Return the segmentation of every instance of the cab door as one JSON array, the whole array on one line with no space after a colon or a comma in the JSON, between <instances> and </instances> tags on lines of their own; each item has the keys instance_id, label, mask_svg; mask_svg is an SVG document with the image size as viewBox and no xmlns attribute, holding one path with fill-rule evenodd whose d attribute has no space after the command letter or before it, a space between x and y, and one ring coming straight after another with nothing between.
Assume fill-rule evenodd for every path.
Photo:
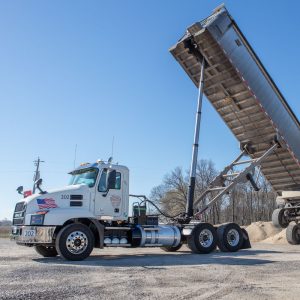
<instances>
[{"instance_id":1,"label":"cab door","mask_svg":"<svg viewBox=\"0 0 300 300\"><path fill-rule=\"evenodd\" d=\"M122 206L123 200L122 189L123 173L119 170L115 170L104 168L101 173L98 185L96 188L95 203L95 215L100 217L100 219L108 219L106 220L115 219L119 219L122 213ZM110 182L110 184L108 180L110 177ZM111 175L113 175L113 179Z\"/></svg>"}]
</instances>

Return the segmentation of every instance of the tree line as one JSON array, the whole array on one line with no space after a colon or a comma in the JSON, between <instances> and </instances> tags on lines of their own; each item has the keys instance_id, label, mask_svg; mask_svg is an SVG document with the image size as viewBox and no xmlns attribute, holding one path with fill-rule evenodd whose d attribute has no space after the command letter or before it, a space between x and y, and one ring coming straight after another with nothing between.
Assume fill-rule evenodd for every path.
<instances>
[{"instance_id":1,"label":"tree line","mask_svg":"<svg viewBox=\"0 0 300 300\"><path fill-rule=\"evenodd\" d=\"M11 226L12 224L13 223L9 220L5 218L6 219L0 220L0 226Z\"/></svg>"},{"instance_id":2,"label":"tree line","mask_svg":"<svg viewBox=\"0 0 300 300\"><path fill-rule=\"evenodd\" d=\"M235 222L241 225L247 225L252 222L261 221L271 221L272 213L275 208L276 193L273 191L271 186L266 180L260 172L256 171L255 178L260 189L258 192L254 190L248 181L236 185L229 193L225 195L201 216L201 220L215 224L230 222ZM178 167L165 176L162 183L152 189L150 197L163 211L170 215L175 215L185 211L188 191L189 179L189 173ZM195 193L195 202L209 184L219 173L216 169L214 163L210 160L202 160L197 164L197 169ZM195 212L199 210L210 200L207 196L194 208Z\"/></svg>"}]
</instances>

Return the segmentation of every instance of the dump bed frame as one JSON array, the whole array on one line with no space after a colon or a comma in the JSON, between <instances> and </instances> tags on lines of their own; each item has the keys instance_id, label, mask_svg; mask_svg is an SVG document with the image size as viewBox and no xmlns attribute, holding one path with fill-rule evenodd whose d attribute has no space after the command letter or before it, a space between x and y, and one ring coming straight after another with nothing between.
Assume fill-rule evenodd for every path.
<instances>
[{"instance_id":1,"label":"dump bed frame","mask_svg":"<svg viewBox=\"0 0 300 300\"><path fill-rule=\"evenodd\" d=\"M251 143L256 152L250 154L252 159L258 158L270 148L270 144L276 134L281 138L283 147L277 149L261 163L261 171L276 191L300 189L300 123L285 99L233 19L228 12L225 7L220 7L209 17L190 26L183 37L169 50L198 88L201 65L198 54L206 60L204 93L219 114L241 144ZM187 45L195 45L195 51L191 51Z\"/></svg>"}]
</instances>

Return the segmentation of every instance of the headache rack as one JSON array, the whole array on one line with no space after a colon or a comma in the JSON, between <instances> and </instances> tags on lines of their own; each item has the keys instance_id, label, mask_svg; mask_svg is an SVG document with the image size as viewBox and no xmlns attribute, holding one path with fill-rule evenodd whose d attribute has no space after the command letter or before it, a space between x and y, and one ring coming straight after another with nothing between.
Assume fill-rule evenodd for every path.
<instances>
[{"instance_id":1,"label":"headache rack","mask_svg":"<svg viewBox=\"0 0 300 300\"><path fill-rule=\"evenodd\" d=\"M204 64L204 85L203 92L238 140L243 145L250 144L253 151L247 153L253 162L258 160L263 174L277 193L283 190L298 190L300 186L300 125L298 120L274 82L251 47L239 28L224 6L216 9L212 15L205 19L192 25L187 29L186 34L169 50L197 87L199 87L201 65ZM278 146L270 146L276 136L280 142ZM214 181L209 185L214 188ZM222 193L225 191L217 186ZM224 173L222 178L227 178ZM244 177L249 173L243 173ZM273 147L271 152L267 151Z\"/></svg>"}]
</instances>

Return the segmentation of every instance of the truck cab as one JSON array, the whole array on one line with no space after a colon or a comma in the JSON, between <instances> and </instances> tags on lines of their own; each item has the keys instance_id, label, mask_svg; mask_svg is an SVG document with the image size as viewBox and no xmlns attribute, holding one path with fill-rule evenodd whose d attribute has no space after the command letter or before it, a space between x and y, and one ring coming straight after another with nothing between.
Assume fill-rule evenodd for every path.
<instances>
[{"instance_id":1,"label":"truck cab","mask_svg":"<svg viewBox=\"0 0 300 300\"><path fill-rule=\"evenodd\" d=\"M16 204L13 220L13 225L25 225L29 226L34 225L63 225L69 218L88 217L93 217L101 220L120 221L127 220L128 216L129 190L129 170L126 166L108 164L101 161L91 164L87 163L81 165L77 168L69 173L71 176L69 184L63 188L47 192L41 191L26 198Z\"/></svg>"},{"instance_id":2,"label":"truck cab","mask_svg":"<svg viewBox=\"0 0 300 300\"><path fill-rule=\"evenodd\" d=\"M23 199L16 204L13 216L12 238L20 245L35 247L36 251L45 257L52 257L58 254L67 260L81 260L87 258L94 247L145 247L149 246L172 247L181 246L181 231L179 227L170 225L158 225L158 215L146 215L146 204L140 202L133 207L133 216L129 217L129 169L124 166L101 161L92 164L86 163L81 165L69 173L71 177L68 185L63 188L46 192L38 185L39 192Z\"/></svg>"},{"instance_id":3,"label":"truck cab","mask_svg":"<svg viewBox=\"0 0 300 300\"><path fill-rule=\"evenodd\" d=\"M86 185L89 189L90 198L86 202L90 202L89 207L89 211L94 214L97 219L104 220L122 221L127 220L128 216L129 192L129 171L127 167L119 165L109 165L102 162L94 164L84 164L70 173L71 177L70 181L70 185ZM82 201L78 200L79 201L70 203L70 205L81 205ZM68 198L68 195L63 196ZM70 195L69 195L69 197L75 197Z\"/></svg>"}]
</instances>

